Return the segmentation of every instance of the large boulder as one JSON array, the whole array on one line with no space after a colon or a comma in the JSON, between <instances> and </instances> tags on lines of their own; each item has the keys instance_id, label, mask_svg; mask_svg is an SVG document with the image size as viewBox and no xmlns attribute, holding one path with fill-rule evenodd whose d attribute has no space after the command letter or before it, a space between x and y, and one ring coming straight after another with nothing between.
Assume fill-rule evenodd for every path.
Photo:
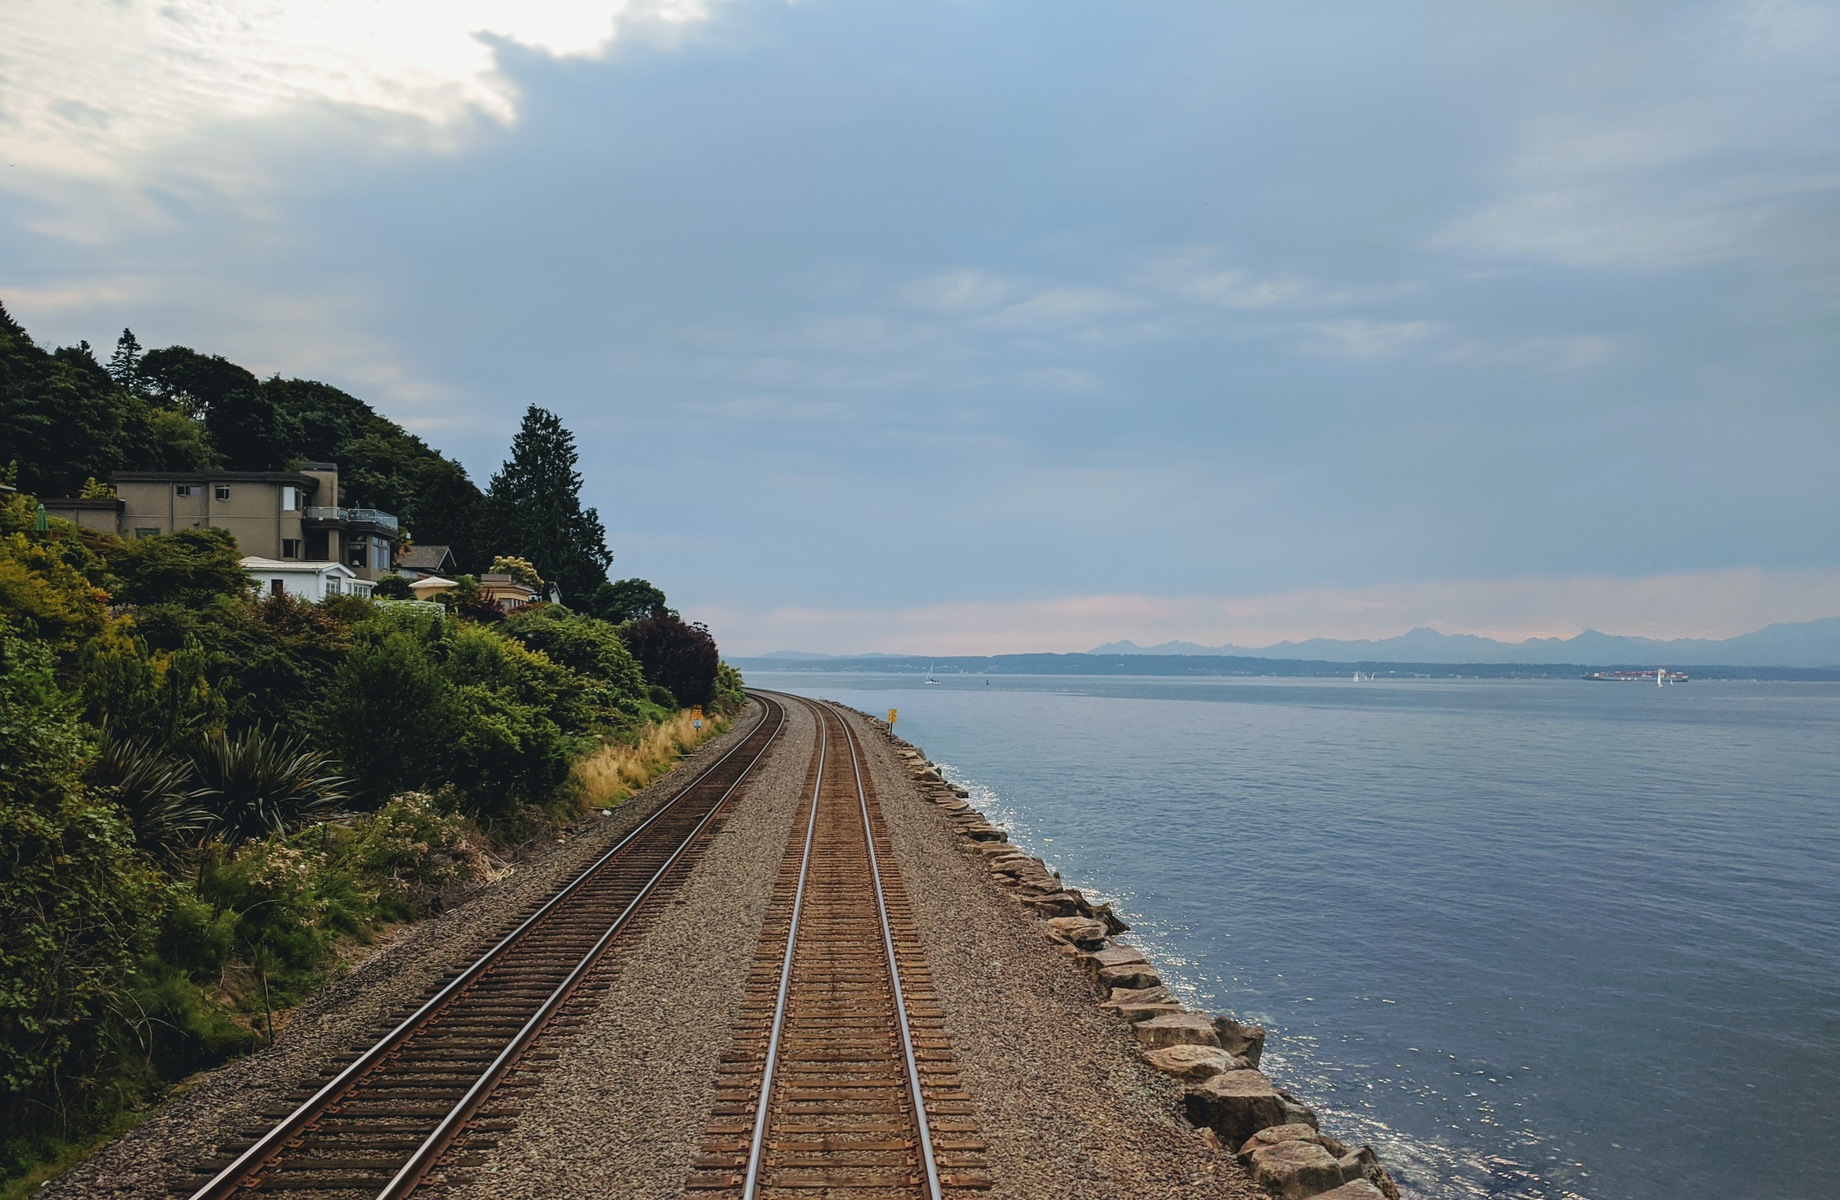
<instances>
[{"instance_id":1,"label":"large boulder","mask_svg":"<svg viewBox=\"0 0 1840 1200\"><path fill-rule=\"evenodd\" d=\"M1063 938L1088 950L1101 949L1108 935L1107 927L1101 922L1078 916L1055 917L1047 921L1048 927Z\"/></svg>"},{"instance_id":2,"label":"large boulder","mask_svg":"<svg viewBox=\"0 0 1840 1200\"><path fill-rule=\"evenodd\" d=\"M1310 1141L1323 1146L1338 1158L1347 1152L1346 1147L1322 1134L1314 1126L1298 1123L1288 1123L1268 1127L1257 1131L1236 1151L1242 1160L1249 1160L1251 1155L1257 1151L1286 1141L1297 1140Z\"/></svg>"},{"instance_id":3,"label":"large boulder","mask_svg":"<svg viewBox=\"0 0 1840 1200\"><path fill-rule=\"evenodd\" d=\"M1114 944L1103 949L1082 955L1082 961L1090 976L1096 979L1103 970L1110 968L1148 966L1141 952L1134 947L1124 944Z\"/></svg>"},{"instance_id":4,"label":"large boulder","mask_svg":"<svg viewBox=\"0 0 1840 1200\"><path fill-rule=\"evenodd\" d=\"M1162 981L1154 969L1146 961L1126 965L1100 968L1097 975L1097 985L1107 993L1116 988L1140 989L1158 986Z\"/></svg>"},{"instance_id":5,"label":"large boulder","mask_svg":"<svg viewBox=\"0 0 1840 1200\"><path fill-rule=\"evenodd\" d=\"M1285 1115L1281 1096L1272 1081L1260 1072L1251 1069L1230 1071L1215 1075L1190 1088L1184 1097L1190 1121L1213 1128L1226 1145L1239 1146L1260 1129L1285 1123Z\"/></svg>"},{"instance_id":6,"label":"large boulder","mask_svg":"<svg viewBox=\"0 0 1840 1200\"><path fill-rule=\"evenodd\" d=\"M1022 903L1040 915L1052 917L1078 916L1082 910L1079 898L1067 891L1063 890L1041 895L1024 898Z\"/></svg>"},{"instance_id":7,"label":"large boulder","mask_svg":"<svg viewBox=\"0 0 1840 1200\"><path fill-rule=\"evenodd\" d=\"M1134 1033L1140 1043L1151 1050L1184 1044L1218 1047L1218 1038L1207 1015L1177 1011L1154 1016L1134 1024Z\"/></svg>"},{"instance_id":8,"label":"large boulder","mask_svg":"<svg viewBox=\"0 0 1840 1200\"><path fill-rule=\"evenodd\" d=\"M1344 1184L1329 1191L1318 1194L1317 1200L1388 1200L1387 1194L1365 1178Z\"/></svg>"},{"instance_id":9,"label":"large boulder","mask_svg":"<svg viewBox=\"0 0 1840 1200\"><path fill-rule=\"evenodd\" d=\"M1115 1004L1109 1001L1102 1006L1115 1012L1128 1023L1135 1025L1162 1016L1185 1013L1185 1009L1179 1002L1169 1000L1158 1002L1136 1002Z\"/></svg>"},{"instance_id":10,"label":"large boulder","mask_svg":"<svg viewBox=\"0 0 1840 1200\"><path fill-rule=\"evenodd\" d=\"M1114 1005L1170 1002L1173 998L1167 988L1159 985L1140 988L1117 988L1112 991L1108 1000L1103 1003L1102 1007Z\"/></svg>"},{"instance_id":11,"label":"large boulder","mask_svg":"<svg viewBox=\"0 0 1840 1200\"><path fill-rule=\"evenodd\" d=\"M1153 1068L1187 1082L1201 1082L1214 1075L1247 1067L1245 1061L1219 1048L1196 1044L1180 1044L1149 1051L1145 1057Z\"/></svg>"},{"instance_id":12,"label":"large boulder","mask_svg":"<svg viewBox=\"0 0 1840 1200\"><path fill-rule=\"evenodd\" d=\"M1302 1200L1342 1186L1345 1181L1340 1162L1324 1147L1310 1140L1294 1139L1256 1148L1248 1159L1248 1168L1255 1180L1282 1200Z\"/></svg>"},{"instance_id":13,"label":"large boulder","mask_svg":"<svg viewBox=\"0 0 1840 1200\"><path fill-rule=\"evenodd\" d=\"M1215 1018L1214 1025L1222 1047L1237 1055L1244 1057L1256 1068L1261 1058L1267 1032L1262 1027L1244 1024L1230 1017L1220 1016Z\"/></svg>"}]
</instances>

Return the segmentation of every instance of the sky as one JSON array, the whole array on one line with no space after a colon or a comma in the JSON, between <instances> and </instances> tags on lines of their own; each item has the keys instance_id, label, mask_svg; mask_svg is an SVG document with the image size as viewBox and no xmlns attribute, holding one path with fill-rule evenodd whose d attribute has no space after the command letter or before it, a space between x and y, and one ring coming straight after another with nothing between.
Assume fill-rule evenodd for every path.
<instances>
[{"instance_id":1,"label":"sky","mask_svg":"<svg viewBox=\"0 0 1840 1200\"><path fill-rule=\"evenodd\" d=\"M1418 625L1512 639L1582 631L1711 638L1840 612L1840 6L1815 3L1183 3L1159 0L799 0L9 0L0 56L0 299L42 344L112 343L119 330L349 389L488 479L529 403L555 410L580 439L586 499L602 512L619 576L651 578L732 653L1075 651L1118 638L1260 645L1286 638L1391 636Z\"/></svg>"}]
</instances>

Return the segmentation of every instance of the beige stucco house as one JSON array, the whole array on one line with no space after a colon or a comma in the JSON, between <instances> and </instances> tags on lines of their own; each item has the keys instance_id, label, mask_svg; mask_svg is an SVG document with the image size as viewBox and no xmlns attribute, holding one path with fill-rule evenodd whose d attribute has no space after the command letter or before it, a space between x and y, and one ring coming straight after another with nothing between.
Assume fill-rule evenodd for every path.
<instances>
[{"instance_id":1,"label":"beige stucco house","mask_svg":"<svg viewBox=\"0 0 1840 1200\"><path fill-rule=\"evenodd\" d=\"M112 499L46 499L47 512L86 527L137 539L187 528L221 528L233 534L244 556L283 562L343 564L360 580L375 581L392 572L394 548L403 535L396 516L378 510L342 506L336 464L307 462L293 472L210 471L190 472L119 471L110 478L117 495Z\"/></svg>"}]
</instances>

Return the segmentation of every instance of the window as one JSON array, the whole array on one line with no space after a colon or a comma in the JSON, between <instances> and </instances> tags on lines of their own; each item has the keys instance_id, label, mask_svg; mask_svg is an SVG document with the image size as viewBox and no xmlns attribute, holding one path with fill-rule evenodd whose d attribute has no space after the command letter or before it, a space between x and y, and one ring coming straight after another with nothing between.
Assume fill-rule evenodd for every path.
<instances>
[{"instance_id":1,"label":"window","mask_svg":"<svg viewBox=\"0 0 1840 1200\"><path fill-rule=\"evenodd\" d=\"M282 558L287 559L298 559L302 557L302 541L298 539L282 539L281 545L282 549Z\"/></svg>"},{"instance_id":2,"label":"window","mask_svg":"<svg viewBox=\"0 0 1840 1200\"><path fill-rule=\"evenodd\" d=\"M214 498L218 501L229 501L231 494L231 490L228 485L220 484L214 485Z\"/></svg>"},{"instance_id":3,"label":"window","mask_svg":"<svg viewBox=\"0 0 1840 1200\"><path fill-rule=\"evenodd\" d=\"M279 578L275 578L270 581L270 594L274 596L280 596L285 594L285 590L283 580Z\"/></svg>"},{"instance_id":4,"label":"window","mask_svg":"<svg viewBox=\"0 0 1840 1200\"><path fill-rule=\"evenodd\" d=\"M356 568L364 568L367 564L368 552L367 543L362 537L351 541L347 548L347 565Z\"/></svg>"},{"instance_id":5,"label":"window","mask_svg":"<svg viewBox=\"0 0 1840 1200\"><path fill-rule=\"evenodd\" d=\"M135 538L140 539L155 537L159 535L161 531L158 527L137 527L134 531Z\"/></svg>"},{"instance_id":6,"label":"window","mask_svg":"<svg viewBox=\"0 0 1840 1200\"><path fill-rule=\"evenodd\" d=\"M341 594L342 584L340 578L334 575L328 574L325 578L325 594L328 596L336 596Z\"/></svg>"},{"instance_id":7,"label":"window","mask_svg":"<svg viewBox=\"0 0 1840 1200\"><path fill-rule=\"evenodd\" d=\"M297 486L287 485L281 488L281 509L285 512L297 511L299 507L300 490Z\"/></svg>"},{"instance_id":8,"label":"window","mask_svg":"<svg viewBox=\"0 0 1840 1200\"><path fill-rule=\"evenodd\" d=\"M179 484L175 486L175 495L179 497L191 497L199 495L201 491L200 485L192 484Z\"/></svg>"}]
</instances>

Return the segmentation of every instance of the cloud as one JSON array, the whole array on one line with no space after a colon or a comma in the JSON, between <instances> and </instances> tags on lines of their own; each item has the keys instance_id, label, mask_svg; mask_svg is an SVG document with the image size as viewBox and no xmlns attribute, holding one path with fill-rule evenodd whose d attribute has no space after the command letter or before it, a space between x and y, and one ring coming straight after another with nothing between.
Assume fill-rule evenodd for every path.
<instances>
[{"instance_id":1,"label":"cloud","mask_svg":"<svg viewBox=\"0 0 1840 1200\"><path fill-rule=\"evenodd\" d=\"M1190 303L1236 310L1336 308L1374 303L1418 292L1423 286L1413 281L1377 285L1325 284L1294 272L1260 274L1246 268L1218 265L1222 252L1218 247L1192 247L1158 260L1144 276L1146 286L1171 293Z\"/></svg>"},{"instance_id":2,"label":"cloud","mask_svg":"<svg viewBox=\"0 0 1840 1200\"><path fill-rule=\"evenodd\" d=\"M9 164L55 175L106 178L167 143L186 141L223 122L267 118L312 107L344 107L409 118L431 132L481 118L509 125L516 120L518 94L498 66L495 39L561 58L603 54L623 27L679 27L706 19L709 0L191 0L15 0L7 5L5 42L0 45L0 114L4 114Z\"/></svg>"},{"instance_id":3,"label":"cloud","mask_svg":"<svg viewBox=\"0 0 1840 1200\"><path fill-rule=\"evenodd\" d=\"M1089 324L1128 313L1141 311L1147 307L1144 301L1133 295L1115 288L1094 286L1060 286L1042 290L981 320L979 324L987 328L1011 330L1049 330Z\"/></svg>"},{"instance_id":4,"label":"cloud","mask_svg":"<svg viewBox=\"0 0 1840 1200\"><path fill-rule=\"evenodd\" d=\"M1008 281L990 272L967 268L959 268L941 272L909 283L900 289L899 295L907 304L943 315L959 315L989 310L1004 302L1016 290Z\"/></svg>"},{"instance_id":5,"label":"cloud","mask_svg":"<svg viewBox=\"0 0 1840 1200\"><path fill-rule=\"evenodd\" d=\"M691 615L708 623L731 654L746 655L789 649L836 653L885 651L930 654L979 654L1077 651L1124 637L1148 645L1173 640L1255 647L1316 637L1362 639L1395 636L1419 625L1519 642L1529 637L1570 637L1588 628L1623 635L1659 638L1735 636L1771 623L1818 619L1840 613L1840 568L1800 572L1739 568L1667 574L1631 579L1597 576L1383 584L1359 588L1321 588L1230 597L1109 594L1008 601L965 601L894 609L793 607L765 610L719 604L700 607Z\"/></svg>"},{"instance_id":6,"label":"cloud","mask_svg":"<svg viewBox=\"0 0 1840 1200\"><path fill-rule=\"evenodd\" d=\"M1360 317L1314 323L1308 326L1304 347L1318 353L1360 361L1373 361L1392 357L1407 348L1446 335L1450 327L1442 322L1424 320L1382 321Z\"/></svg>"},{"instance_id":7,"label":"cloud","mask_svg":"<svg viewBox=\"0 0 1840 1200\"><path fill-rule=\"evenodd\" d=\"M1450 222L1429 245L1489 258L1616 272L1656 272L1764 254L1794 261L1831 243L1840 176L1833 168L1831 129L1840 118L1840 96L1830 84L1840 61L1840 19L1830 6L1758 2L1736 9L1715 6L1702 16L1658 28L1638 58L1619 60L1613 89L1572 93L1572 107L1549 110L1528 119L1496 173L1494 199Z\"/></svg>"}]
</instances>

